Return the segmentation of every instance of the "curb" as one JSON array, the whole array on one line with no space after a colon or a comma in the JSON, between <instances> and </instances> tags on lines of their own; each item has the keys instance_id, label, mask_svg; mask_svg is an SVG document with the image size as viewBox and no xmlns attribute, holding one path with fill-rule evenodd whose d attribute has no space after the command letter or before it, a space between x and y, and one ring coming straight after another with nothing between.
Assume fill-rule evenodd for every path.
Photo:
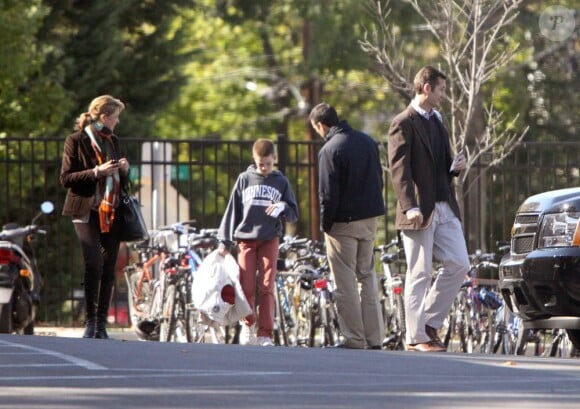
<instances>
[{"instance_id":1,"label":"curb","mask_svg":"<svg viewBox=\"0 0 580 409\"><path fill-rule=\"evenodd\" d=\"M37 326L34 330L34 336L47 336L71 338L82 338L84 327L59 327ZM132 328L107 328L107 332L111 338L121 340L139 340Z\"/></svg>"}]
</instances>

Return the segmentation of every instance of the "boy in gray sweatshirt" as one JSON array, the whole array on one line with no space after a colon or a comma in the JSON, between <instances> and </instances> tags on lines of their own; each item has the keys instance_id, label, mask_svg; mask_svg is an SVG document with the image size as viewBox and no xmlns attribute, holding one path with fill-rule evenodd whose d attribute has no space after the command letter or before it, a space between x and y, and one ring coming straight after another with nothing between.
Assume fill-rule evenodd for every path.
<instances>
[{"instance_id":1,"label":"boy in gray sweatshirt","mask_svg":"<svg viewBox=\"0 0 580 409\"><path fill-rule=\"evenodd\" d=\"M240 282L246 297L254 313L244 318L241 323L240 344L249 344L271 346L273 333L275 301L274 291L279 240L283 233L282 220L293 222L298 219L298 208L294 193L287 178L279 171L274 169L276 158L274 143L266 139L259 139L254 143L252 151L255 164L251 165L239 175L231 193L228 204L220 225L218 236L221 242L220 249L222 253L229 251L235 241L238 246L238 262L240 269ZM256 286L258 291L258 313L256 318L255 300ZM258 327L256 333L255 326L256 322Z\"/></svg>"}]
</instances>

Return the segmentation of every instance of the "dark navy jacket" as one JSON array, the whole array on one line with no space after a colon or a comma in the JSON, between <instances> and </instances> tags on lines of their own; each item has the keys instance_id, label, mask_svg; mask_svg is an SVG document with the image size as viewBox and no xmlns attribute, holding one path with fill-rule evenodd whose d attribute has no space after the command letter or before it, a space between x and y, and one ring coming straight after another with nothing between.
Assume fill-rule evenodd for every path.
<instances>
[{"instance_id":1,"label":"dark navy jacket","mask_svg":"<svg viewBox=\"0 0 580 409\"><path fill-rule=\"evenodd\" d=\"M365 219L385 215L383 196L383 175L377 142L365 133L355 130L345 121L341 121L338 125L331 127L325 138L326 142L318 154L319 166L319 196L321 212L321 226L324 232L328 232L334 222L347 222Z\"/></svg>"}]
</instances>

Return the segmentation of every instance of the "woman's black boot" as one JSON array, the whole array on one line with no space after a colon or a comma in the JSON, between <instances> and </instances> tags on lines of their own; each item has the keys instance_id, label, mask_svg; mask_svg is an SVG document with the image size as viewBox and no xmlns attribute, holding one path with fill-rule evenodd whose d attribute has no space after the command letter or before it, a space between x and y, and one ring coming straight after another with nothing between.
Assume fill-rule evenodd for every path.
<instances>
[{"instance_id":1,"label":"woman's black boot","mask_svg":"<svg viewBox=\"0 0 580 409\"><path fill-rule=\"evenodd\" d=\"M85 332L84 330L83 338L93 338L95 337L96 329L96 322L94 318L87 318L85 322Z\"/></svg>"},{"instance_id":2,"label":"woman's black boot","mask_svg":"<svg viewBox=\"0 0 580 409\"><path fill-rule=\"evenodd\" d=\"M96 323L96 325L95 338L100 339L109 339L109 337L106 330L106 319L98 319Z\"/></svg>"},{"instance_id":3,"label":"woman's black boot","mask_svg":"<svg viewBox=\"0 0 580 409\"><path fill-rule=\"evenodd\" d=\"M96 329L95 338L102 339L109 339L106 329L108 313L111 298L113 289L114 280L103 277L101 280L99 297L97 309L96 314Z\"/></svg>"},{"instance_id":4,"label":"woman's black boot","mask_svg":"<svg viewBox=\"0 0 580 409\"><path fill-rule=\"evenodd\" d=\"M85 279L83 284L85 292L85 330L82 338L94 338L96 329L97 303L97 297L99 289L98 285L99 285L98 281L93 279L92 276L85 275Z\"/></svg>"}]
</instances>

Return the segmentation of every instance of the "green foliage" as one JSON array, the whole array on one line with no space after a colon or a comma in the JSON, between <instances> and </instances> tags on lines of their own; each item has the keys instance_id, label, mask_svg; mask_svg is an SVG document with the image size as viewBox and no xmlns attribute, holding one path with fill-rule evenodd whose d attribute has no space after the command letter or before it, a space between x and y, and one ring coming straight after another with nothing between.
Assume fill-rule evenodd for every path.
<instances>
[{"instance_id":1,"label":"green foliage","mask_svg":"<svg viewBox=\"0 0 580 409\"><path fill-rule=\"evenodd\" d=\"M520 113L519 126L529 125L530 129L525 139L529 141L576 141L577 119L572 107L578 106L578 93L576 87L570 85L578 82L579 44L573 36L565 41L552 42L539 33L539 20L541 13L549 6L531 2L522 9L512 29L503 41L509 46L518 43L520 48L511 64L486 87L485 93L494 95L494 102L500 111L504 112L508 118ZM572 8L571 2L560 2L561 6Z\"/></svg>"},{"instance_id":2,"label":"green foliage","mask_svg":"<svg viewBox=\"0 0 580 409\"><path fill-rule=\"evenodd\" d=\"M315 103L308 94L307 85L312 79L320 79L323 91L322 98L336 104L337 108L356 125L367 122L369 111L380 113L394 102L387 97L388 90L381 79L370 72L371 62L364 58L357 41L369 17L359 2L350 0L335 1L325 3L287 0L278 2L223 0L214 5L211 1L200 2L196 8L182 14L182 19L189 28L187 36L199 51L185 70L188 81L181 94L157 122L157 134L167 137L199 137L218 136L224 139L254 139L258 137L275 137L280 133L289 134L291 140L301 140L308 136L307 103ZM373 122L370 129L373 133L384 132L384 123Z\"/></svg>"},{"instance_id":3,"label":"green foliage","mask_svg":"<svg viewBox=\"0 0 580 409\"><path fill-rule=\"evenodd\" d=\"M194 5L193 0L154 0L145 2L133 0L116 2L113 8L109 2L88 2L57 0L44 0L52 8L46 19L39 39L44 39L51 50L46 67L56 67L62 74L62 81L70 96L70 108L64 114L65 119L54 133L63 135L69 132L75 119L81 112L85 112L91 100L98 95L111 94L123 100L128 105L118 131L122 134L137 136L152 136L155 117L175 97L185 78L181 69L183 62L192 56L185 49L184 28L177 16L185 9Z\"/></svg>"},{"instance_id":4,"label":"green foliage","mask_svg":"<svg viewBox=\"0 0 580 409\"><path fill-rule=\"evenodd\" d=\"M0 136L35 136L44 135L62 120L62 111L55 110L53 106L67 106L64 97L64 92L60 84L54 82L51 74L44 71L42 66L45 59L46 49L36 41L36 35L48 10L42 4L41 0L25 1L4 1L0 3L0 61L0 130Z\"/></svg>"}]
</instances>

